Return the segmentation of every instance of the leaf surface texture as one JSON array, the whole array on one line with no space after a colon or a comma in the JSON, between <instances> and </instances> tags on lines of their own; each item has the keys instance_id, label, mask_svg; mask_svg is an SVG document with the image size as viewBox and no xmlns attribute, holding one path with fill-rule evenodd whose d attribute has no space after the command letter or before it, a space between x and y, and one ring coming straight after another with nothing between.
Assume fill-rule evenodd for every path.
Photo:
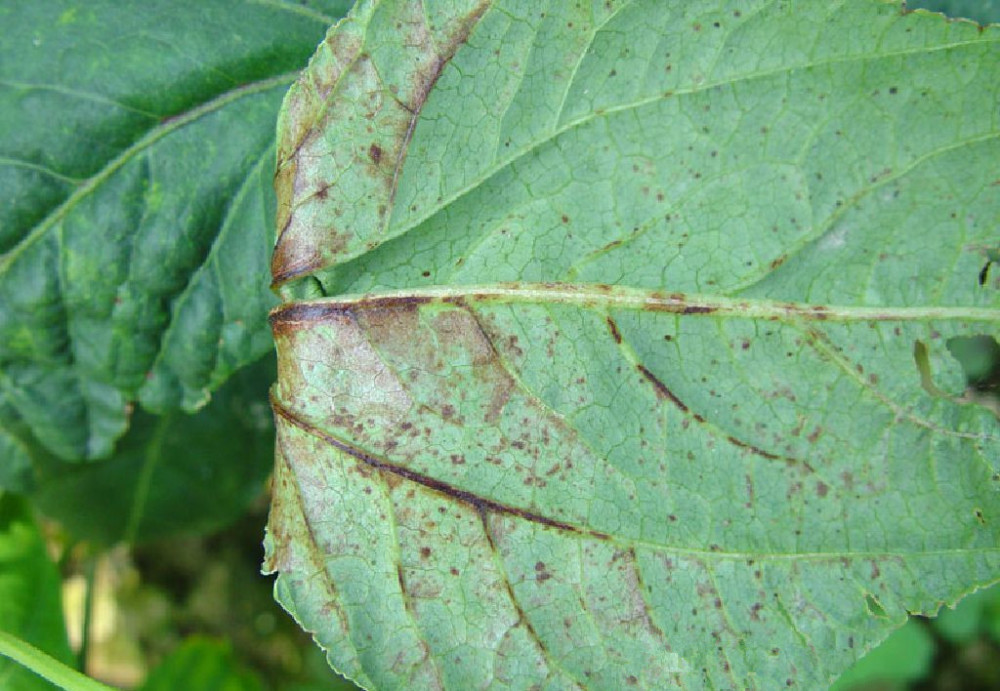
<instances>
[{"instance_id":1,"label":"leaf surface texture","mask_svg":"<svg viewBox=\"0 0 1000 691\"><path fill-rule=\"evenodd\" d=\"M929 613L998 576L998 420L991 407L960 397L967 382L945 344L952 338L998 334L998 282L978 280L1000 221L998 32L885 3L666 3L637 1L591 3L362 2L330 33L283 104L278 144L278 240L271 271L286 301L272 315L280 372L272 398L278 424L277 463L265 569L279 574L276 596L326 650L335 668L369 688L820 688L913 613Z\"/></svg>"}]
</instances>

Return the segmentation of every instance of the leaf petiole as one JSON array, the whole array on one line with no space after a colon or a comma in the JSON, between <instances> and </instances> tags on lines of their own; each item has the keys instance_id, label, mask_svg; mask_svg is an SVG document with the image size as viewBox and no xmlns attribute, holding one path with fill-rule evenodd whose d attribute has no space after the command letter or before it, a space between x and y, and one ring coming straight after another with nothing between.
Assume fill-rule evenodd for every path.
<instances>
[{"instance_id":1,"label":"leaf petiole","mask_svg":"<svg viewBox=\"0 0 1000 691\"><path fill-rule=\"evenodd\" d=\"M0 656L7 657L35 673L65 691L114 691L112 687L105 685L82 674L60 662L44 652L24 641L6 632L0 631Z\"/></svg>"}]
</instances>

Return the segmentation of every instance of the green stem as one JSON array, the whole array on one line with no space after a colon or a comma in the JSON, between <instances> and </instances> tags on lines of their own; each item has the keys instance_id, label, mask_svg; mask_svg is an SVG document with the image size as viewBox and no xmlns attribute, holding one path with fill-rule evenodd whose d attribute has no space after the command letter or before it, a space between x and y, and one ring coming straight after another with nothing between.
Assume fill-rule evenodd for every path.
<instances>
[{"instance_id":1,"label":"green stem","mask_svg":"<svg viewBox=\"0 0 1000 691\"><path fill-rule=\"evenodd\" d=\"M0 631L0 656L5 656L25 667L65 691L114 691L113 688L96 681L67 666L26 642L6 632Z\"/></svg>"},{"instance_id":2,"label":"green stem","mask_svg":"<svg viewBox=\"0 0 1000 691\"><path fill-rule=\"evenodd\" d=\"M90 633L92 621L96 573L96 566L97 558L92 554L88 554L86 558L86 586L84 601L84 607L81 637L81 645L78 655L77 669L82 673L86 674L90 647Z\"/></svg>"}]
</instances>

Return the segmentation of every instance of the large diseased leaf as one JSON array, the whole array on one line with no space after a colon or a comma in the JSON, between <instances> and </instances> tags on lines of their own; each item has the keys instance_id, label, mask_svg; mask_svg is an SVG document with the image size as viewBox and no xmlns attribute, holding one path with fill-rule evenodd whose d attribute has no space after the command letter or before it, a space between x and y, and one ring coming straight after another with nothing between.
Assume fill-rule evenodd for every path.
<instances>
[{"instance_id":1,"label":"large diseased leaf","mask_svg":"<svg viewBox=\"0 0 1000 691\"><path fill-rule=\"evenodd\" d=\"M151 410L195 409L236 369L260 357L271 346L262 320L273 303L265 281L272 202L273 121L281 98L330 19L315 9L280 3L226 2L79 3L45 0L2 9L4 30L0 43L0 255L0 392L22 421L49 449L68 459L106 455L125 428L132 401L138 398ZM311 3L334 11L340 2ZM4 427L20 423L5 414Z\"/></svg>"},{"instance_id":2,"label":"large diseased leaf","mask_svg":"<svg viewBox=\"0 0 1000 691\"><path fill-rule=\"evenodd\" d=\"M272 314L280 378L271 395L278 425L276 476L265 569L279 573L276 596L327 651L334 667L369 688L822 688L913 613L929 613L1000 576L1000 431L994 405L963 393L967 377L951 353L965 339L989 340L1000 333L1000 279L981 270L996 248L1000 209L1000 51L997 31L877 2L825 3L497 3L458 9L452 23L399 1L362 3L331 33L286 101L279 142L279 239L273 269L287 302ZM395 97L404 82L421 98Z\"/></svg>"}]
</instances>

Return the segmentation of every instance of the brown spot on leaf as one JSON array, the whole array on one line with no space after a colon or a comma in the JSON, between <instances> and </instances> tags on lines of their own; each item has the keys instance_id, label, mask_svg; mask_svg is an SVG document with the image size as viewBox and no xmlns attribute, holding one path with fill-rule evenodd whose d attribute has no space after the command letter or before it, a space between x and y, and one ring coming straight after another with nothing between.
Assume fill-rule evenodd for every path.
<instances>
[{"instance_id":1,"label":"brown spot on leaf","mask_svg":"<svg viewBox=\"0 0 1000 691\"><path fill-rule=\"evenodd\" d=\"M372 143L368 151L368 155L373 164L377 166L380 164L383 154L382 148L376 143Z\"/></svg>"},{"instance_id":2,"label":"brown spot on leaf","mask_svg":"<svg viewBox=\"0 0 1000 691\"><path fill-rule=\"evenodd\" d=\"M537 582L542 583L553 577L547 570L544 562L539 561L533 566L536 573L535 577Z\"/></svg>"}]
</instances>

